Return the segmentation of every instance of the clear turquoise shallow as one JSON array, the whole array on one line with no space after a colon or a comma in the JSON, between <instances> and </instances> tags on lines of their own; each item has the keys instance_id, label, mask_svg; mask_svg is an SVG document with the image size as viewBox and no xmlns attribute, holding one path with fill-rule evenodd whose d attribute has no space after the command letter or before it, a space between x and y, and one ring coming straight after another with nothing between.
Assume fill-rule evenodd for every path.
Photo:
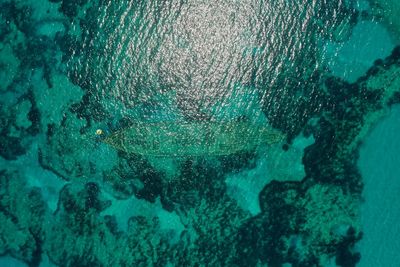
<instances>
[{"instance_id":1,"label":"clear turquoise shallow","mask_svg":"<svg viewBox=\"0 0 400 267\"><path fill-rule=\"evenodd\" d=\"M400 214L397 208L400 203L399 195L400 183L399 174L400 159L398 154L400 147L399 127L400 125L400 110L399 106L394 106L381 122L379 122L366 139L361 149L360 154L359 165L365 184L364 194L365 202L362 207L361 220L365 234L364 239L359 243L359 248L364 256L361 260L359 266L396 266L400 259L397 252L400 246L399 235L400 228L398 222Z\"/></svg>"},{"instance_id":2,"label":"clear turquoise shallow","mask_svg":"<svg viewBox=\"0 0 400 267\"><path fill-rule=\"evenodd\" d=\"M302 0L282 1L84 1L22 1L0 0L1 11L0 42L0 266L342 266L398 266L398 201L399 131L400 71L399 31L391 21L399 8L396 2L372 0L320 2ZM192 123L245 122L250 132L260 125L272 127L284 137L276 142L262 142L255 148L221 156L169 157L151 157L145 154L126 153L104 142L104 137L131 127L137 121L152 123Z\"/></svg>"}]
</instances>

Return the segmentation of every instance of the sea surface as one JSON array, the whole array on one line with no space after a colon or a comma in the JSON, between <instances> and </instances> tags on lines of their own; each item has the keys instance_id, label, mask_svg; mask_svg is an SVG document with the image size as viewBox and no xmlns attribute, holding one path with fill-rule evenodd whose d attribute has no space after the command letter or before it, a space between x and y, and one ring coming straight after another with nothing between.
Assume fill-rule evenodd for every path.
<instances>
[{"instance_id":1,"label":"sea surface","mask_svg":"<svg viewBox=\"0 0 400 267\"><path fill-rule=\"evenodd\" d=\"M400 2L396 0L241 0L90 0L0 0L0 267L23 266L35 267L64 266L186 266L353 267L400 267L400 223L400 90Z\"/></svg>"}]
</instances>

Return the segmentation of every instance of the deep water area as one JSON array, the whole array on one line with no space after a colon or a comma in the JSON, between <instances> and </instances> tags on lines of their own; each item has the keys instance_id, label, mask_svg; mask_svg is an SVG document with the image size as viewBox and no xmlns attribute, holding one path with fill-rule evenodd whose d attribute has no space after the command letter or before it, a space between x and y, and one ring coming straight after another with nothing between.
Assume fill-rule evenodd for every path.
<instances>
[{"instance_id":1,"label":"deep water area","mask_svg":"<svg viewBox=\"0 0 400 267\"><path fill-rule=\"evenodd\" d=\"M0 267L22 266L37 267L62 266L68 267L139 266L326 267L395 267L399 266L400 172L400 1L393 0L116 0L0 0Z\"/></svg>"}]
</instances>

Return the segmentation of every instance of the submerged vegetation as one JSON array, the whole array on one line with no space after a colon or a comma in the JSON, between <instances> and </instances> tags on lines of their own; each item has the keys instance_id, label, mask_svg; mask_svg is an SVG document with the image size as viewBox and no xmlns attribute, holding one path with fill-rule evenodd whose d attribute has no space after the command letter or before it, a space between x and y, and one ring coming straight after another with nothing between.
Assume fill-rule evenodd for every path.
<instances>
[{"instance_id":1,"label":"submerged vegetation","mask_svg":"<svg viewBox=\"0 0 400 267\"><path fill-rule=\"evenodd\" d=\"M324 266L333 259L338 266L354 266L361 256L352 248L363 237L358 215L363 183L356 165L359 145L370 128L388 106L400 102L400 47L395 48L387 58L377 60L367 73L352 83L332 74L324 56L324 42L346 43L355 24L376 15L359 11L345 1L179 1L91 1L79 0L23 1L5 0L0 3L0 136L0 255L9 255L33 266L38 266L46 258L58 266L279 266L288 263L297 266ZM256 208L245 206L249 198L255 198ZM286 172L275 171L276 166L284 166Z\"/></svg>"}]
</instances>

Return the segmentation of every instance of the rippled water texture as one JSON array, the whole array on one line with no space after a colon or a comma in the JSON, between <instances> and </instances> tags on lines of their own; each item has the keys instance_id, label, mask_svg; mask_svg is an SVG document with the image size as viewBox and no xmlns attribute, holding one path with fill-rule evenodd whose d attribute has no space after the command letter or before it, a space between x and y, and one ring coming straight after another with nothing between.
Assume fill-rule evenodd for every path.
<instances>
[{"instance_id":1,"label":"rippled water texture","mask_svg":"<svg viewBox=\"0 0 400 267\"><path fill-rule=\"evenodd\" d=\"M339 20L342 2L332 3L301 1L144 1L139 3L128 1L121 1L117 4L107 0L100 6L94 6L95 11L85 23L82 46L72 52L76 55L82 55L77 62L70 62L75 68L77 79L81 80L107 109L120 112L116 106L124 105L124 112L141 105L153 112L164 112L165 120L180 114L187 119L224 118L241 115L260 116L260 107L270 110L285 110L292 107L280 100L292 93L286 83L307 82L315 73L321 63L320 52L316 44L323 35L329 35L327 29L331 29ZM312 93L312 89L304 89L308 92L297 92L299 97L302 93L307 97Z\"/></svg>"},{"instance_id":2,"label":"rippled water texture","mask_svg":"<svg viewBox=\"0 0 400 267\"><path fill-rule=\"evenodd\" d=\"M320 266L363 267L398 267L395 257L399 242L382 234L400 232L395 223L388 227L384 223L399 221L396 167L400 164L396 148L397 127L392 127L399 113L400 87L399 5L397 0L120 0L0 0L0 266L61 267L151 266L308 267Z\"/></svg>"}]
</instances>

